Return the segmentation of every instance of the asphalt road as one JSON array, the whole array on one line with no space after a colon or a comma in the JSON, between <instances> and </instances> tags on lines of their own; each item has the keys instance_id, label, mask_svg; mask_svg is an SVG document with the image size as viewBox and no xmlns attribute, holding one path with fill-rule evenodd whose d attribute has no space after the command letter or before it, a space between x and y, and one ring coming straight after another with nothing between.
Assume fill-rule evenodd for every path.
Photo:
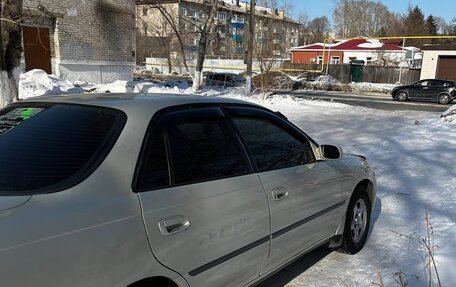
<instances>
[{"instance_id":1,"label":"asphalt road","mask_svg":"<svg viewBox=\"0 0 456 287\"><path fill-rule=\"evenodd\" d=\"M336 102L351 105L384 110L409 110L433 112L444 112L452 105L441 105L437 103L427 102L411 102L413 101L403 102L393 101L390 95L361 95L349 93L320 91L301 91L276 91L275 94L283 94L292 95L296 97L310 99L317 99Z\"/></svg>"}]
</instances>

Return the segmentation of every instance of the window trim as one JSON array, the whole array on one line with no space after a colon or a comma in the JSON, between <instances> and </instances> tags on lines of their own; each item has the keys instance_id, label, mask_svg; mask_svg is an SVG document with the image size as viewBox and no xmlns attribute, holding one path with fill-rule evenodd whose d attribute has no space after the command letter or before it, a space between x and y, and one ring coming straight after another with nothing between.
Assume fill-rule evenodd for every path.
<instances>
[{"instance_id":1,"label":"window trim","mask_svg":"<svg viewBox=\"0 0 456 287\"><path fill-rule=\"evenodd\" d=\"M83 182L93 174L103 163L109 155L119 139L123 131L128 120L127 114L121 110L114 108L102 106L70 103L54 102L41 102L31 101L29 102L17 102L5 107L4 109L13 108L18 108L22 106L33 107L44 107L49 108L53 106L68 106L84 108L90 108L109 111L116 115L111 130L106 135L106 137L89 160L73 175L55 184L41 188L24 191L19 196L26 196L58 193L72 188ZM5 191L0 191L0 196L2 196Z\"/></svg>"}]
</instances>

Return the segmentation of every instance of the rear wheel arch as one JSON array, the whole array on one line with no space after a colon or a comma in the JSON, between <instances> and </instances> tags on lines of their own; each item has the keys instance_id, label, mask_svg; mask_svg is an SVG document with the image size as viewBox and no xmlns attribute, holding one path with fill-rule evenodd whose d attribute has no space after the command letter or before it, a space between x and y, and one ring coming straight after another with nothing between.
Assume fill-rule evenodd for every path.
<instances>
[{"instance_id":1,"label":"rear wheel arch","mask_svg":"<svg viewBox=\"0 0 456 287\"><path fill-rule=\"evenodd\" d=\"M170 279L165 277L149 277L128 285L128 287L177 287L180 286Z\"/></svg>"},{"instance_id":2,"label":"rear wheel arch","mask_svg":"<svg viewBox=\"0 0 456 287\"><path fill-rule=\"evenodd\" d=\"M452 101L452 97L450 93L446 92L441 92L443 93L438 94L436 98L439 103L443 104L447 104L451 102ZM444 96L445 94L448 98L448 102L442 103L441 101L441 97Z\"/></svg>"}]
</instances>

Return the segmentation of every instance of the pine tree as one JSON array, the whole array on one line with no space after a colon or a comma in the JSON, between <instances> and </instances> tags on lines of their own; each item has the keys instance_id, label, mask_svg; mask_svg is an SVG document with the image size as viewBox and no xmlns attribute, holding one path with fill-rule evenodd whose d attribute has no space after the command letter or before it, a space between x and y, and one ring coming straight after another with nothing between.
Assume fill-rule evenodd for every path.
<instances>
[{"instance_id":1,"label":"pine tree","mask_svg":"<svg viewBox=\"0 0 456 287\"><path fill-rule=\"evenodd\" d=\"M377 36L380 37L387 37L387 32L385 28L386 27L381 27L379 31L377 32Z\"/></svg>"},{"instance_id":2,"label":"pine tree","mask_svg":"<svg viewBox=\"0 0 456 287\"><path fill-rule=\"evenodd\" d=\"M403 20L404 34L407 36L424 36L428 34L428 31L424 15L421 9L417 6L412 8L410 7L407 15ZM408 40L408 45L411 45L420 47L424 44L430 42L426 40L416 39Z\"/></svg>"},{"instance_id":3,"label":"pine tree","mask_svg":"<svg viewBox=\"0 0 456 287\"><path fill-rule=\"evenodd\" d=\"M436 19L431 15L429 15L426 20L426 24L429 37L430 36L437 36L438 34L438 29ZM436 39L432 39L431 41L433 44L437 42Z\"/></svg>"}]
</instances>

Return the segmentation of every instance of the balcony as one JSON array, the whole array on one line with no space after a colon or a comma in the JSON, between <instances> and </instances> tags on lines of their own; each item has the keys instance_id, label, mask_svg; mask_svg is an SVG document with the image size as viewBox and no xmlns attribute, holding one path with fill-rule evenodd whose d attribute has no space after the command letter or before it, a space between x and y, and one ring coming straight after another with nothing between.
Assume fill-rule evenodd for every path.
<instances>
[{"instance_id":1,"label":"balcony","mask_svg":"<svg viewBox=\"0 0 456 287\"><path fill-rule=\"evenodd\" d=\"M231 38L232 38L233 41L239 42L243 42L243 36L241 35L233 34Z\"/></svg>"},{"instance_id":2,"label":"balcony","mask_svg":"<svg viewBox=\"0 0 456 287\"><path fill-rule=\"evenodd\" d=\"M240 22L232 22L231 25L232 28L235 29L244 29L245 25L244 23Z\"/></svg>"}]
</instances>

